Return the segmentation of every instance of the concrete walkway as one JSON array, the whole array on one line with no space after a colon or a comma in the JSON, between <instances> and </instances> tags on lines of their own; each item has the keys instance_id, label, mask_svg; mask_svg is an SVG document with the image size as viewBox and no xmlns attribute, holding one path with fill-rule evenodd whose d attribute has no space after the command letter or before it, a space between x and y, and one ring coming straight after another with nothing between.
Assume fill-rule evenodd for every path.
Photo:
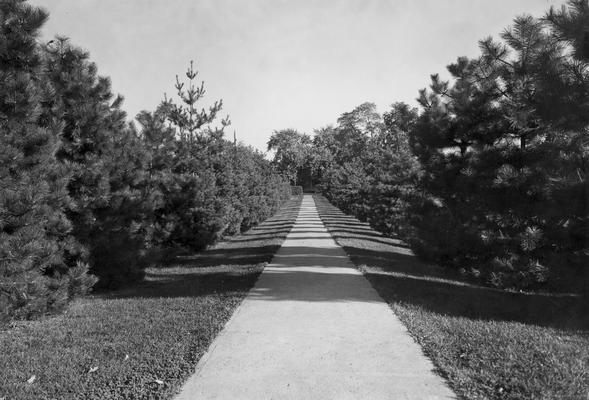
<instances>
[{"instance_id":1,"label":"concrete walkway","mask_svg":"<svg viewBox=\"0 0 589 400\"><path fill-rule=\"evenodd\" d=\"M185 385L176 400L228 399L302 399L306 400L319 399L451 399L455 397L443 380L432 372L433 366L392 311L350 261L343 249L336 244L321 221L311 196L305 196L295 225L282 246L221 333L200 361L194 374Z\"/></svg>"}]
</instances>

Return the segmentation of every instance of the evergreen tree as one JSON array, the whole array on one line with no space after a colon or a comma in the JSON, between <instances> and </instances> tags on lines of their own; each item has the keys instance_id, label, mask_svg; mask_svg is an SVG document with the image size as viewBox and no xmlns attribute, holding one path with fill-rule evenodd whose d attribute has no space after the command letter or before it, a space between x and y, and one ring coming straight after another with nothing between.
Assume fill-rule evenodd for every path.
<instances>
[{"instance_id":1,"label":"evergreen tree","mask_svg":"<svg viewBox=\"0 0 589 400\"><path fill-rule=\"evenodd\" d=\"M67 39L58 37L45 48L45 61L48 77L56 92L48 105L45 113L64 122L61 145L57 153L58 159L72 168L72 176L67 188L74 204L68 209L68 215L73 224L73 233L82 245L71 257L83 257L90 262L92 272L100 277L99 286L104 287L116 287L126 282L136 281L142 277L141 253L145 246L144 233L140 228L144 217L142 189L144 185L145 153L134 133L128 126L125 113L121 109L122 97L112 95L109 78L97 76L97 66L90 61L87 53L71 45Z\"/></svg>"},{"instance_id":2,"label":"evergreen tree","mask_svg":"<svg viewBox=\"0 0 589 400\"><path fill-rule=\"evenodd\" d=\"M177 185L177 177L173 171L176 163L176 157L178 145L175 135L175 131L166 124L167 118L160 106L154 113L142 111L136 118L140 126L140 135L143 146L146 150L147 154L145 171L148 183L145 187L144 198L151 207L146 210L147 214L143 219L144 228L147 242L153 247L161 250L169 244L170 236L180 221L181 216L169 208L171 199L174 192L179 189Z\"/></svg>"},{"instance_id":3,"label":"evergreen tree","mask_svg":"<svg viewBox=\"0 0 589 400\"><path fill-rule=\"evenodd\" d=\"M19 0L2 0L0 4L0 318L15 317L29 317L37 313L60 308L72 295L86 292L95 283L94 279L86 274L87 266L80 263L68 264L64 258L64 253L72 248L74 241L70 235L71 225L63 210L71 203L66 188L70 175L67 167L56 160L55 154L59 146L59 139L63 126L59 120L43 118L42 107L54 94L51 87L47 85L42 69L42 59L36 41L40 28L48 16L43 10L30 6Z\"/></svg>"},{"instance_id":4,"label":"evergreen tree","mask_svg":"<svg viewBox=\"0 0 589 400\"><path fill-rule=\"evenodd\" d=\"M496 286L524 286L547 280L549 271L554 275L563 275L569 268L586 263L587 227L586 138L587 116L587 63L570 56L565 50L568 44L562 42L563 33L530 16L515 18L514 25L501 34L503 42L486 39L480 42L482 56L475 60L461 59L449 68L455 79L452 85L433 78L430 92L422 91L420 99L423 111L412 133L412 145L426 172L421 184L428 194L419 207L413 210L413 224L417 230L412 241L418 252L442 263L468 269ZM566 9L559 14L554 12L548 16L564 24ZM583 10L570 14L580 18ZM572 1L571 7L580 5Z\"/></svg>"},{"instance_id":5,"label":"evergreen tree","mask_svg":"<svg viewBox=\"0 0 589 400\"><path fill-rule=\"evenodd\" d=\"M455 80L453 84L440 80L438 75L432 75L430 90L421 90L419 101L423 110L410 131L410 143L422 166L424 173L419 183L426 196L416 199L409 211L409 216L415 235L409 239L417 254L439 263L459 268L473 264L471 258L488 255L483 240L479 234L480 224L486 217L488 210L485 206L486 188L492 186L493 175L487 173L493 166L481 164L481 154L501 143L505 121L495 102L495 94L483 80L478 80L475 75L477 64L475 60L461 58L447 68Z\"/></svg>"},{"instance_id":6,"label":"evergreen tree","mask_svg":"<svg viewBox=\"0 0 589 400\"><path fill-rule=\"evenodd\" d=\"M171 171L173 177L166 189L165 203L160 214L169 226L170 231L166 241L169 246L185 248L191 250L199 250L221 237L228 225L225 218L228 206L221 198L218 183L220 176L217 172L219 165L218 155L222 150L224 128L231 123L228 118L222 119L220 127L212 125L222 108L222 101L216 101L207 111L203 108L197 111L197 104L205 94L204 83L196 84L195 80L198 74L191 62L186 74L187 81L182 83L176 75L176 85L178 104L172 99L165 98L154 116L164 122L176 141L173 155ZM164 134L163 139L169 137Z\"/></svg>"},{"instance_id":7,"label":"evergreen tree","mask_svg":"<svg viewBox=\"0 0 589 400\"><path fill-rule=\"evenodd\" d=\"M555 228L548 232L551 241L557 244L557 252L551 261L556 266L564 258L565 264L574 265L583 279L576 276L576 280L581 282L585 292L589 291L589 212L589 183L587 179L589 172L589 3L585 0L570 0L558 11L551 9L545 18L557 44L564 47L566 52L571 49L570 56L561 58L543 77L543 96L547 105L540 116L545 124L550 124L551 130L546 137L556 144L550 158L555 163L550 163L548 174L554 208L550 220Z\"/></svg>"}]
</instances>

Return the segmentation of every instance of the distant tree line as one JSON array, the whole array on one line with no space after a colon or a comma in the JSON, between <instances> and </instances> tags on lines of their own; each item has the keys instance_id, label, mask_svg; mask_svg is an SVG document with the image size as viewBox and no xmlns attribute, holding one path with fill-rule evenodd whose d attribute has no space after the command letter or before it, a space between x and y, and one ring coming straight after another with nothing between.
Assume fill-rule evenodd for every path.
<instances>
[{"instance_id":1,"label":"distant tree line","mask_svg":"<svg viewBox=\"0 0 589 400\"><path fill-rule=\"evenodd\" d=\"M270 149L278 143L308 144L300 157L290 155L297 147L276 151L276 164L283 169L286 162L291 171L305 165L312 167L321 191L335 205L369 223L378 230L390 236L399 236L409 243L416 254L426 260L453 268L493 286L519 288L562 280L566 276L587 288L589 269L589 7L587 0L571 0L560 9L550 9L543 18L517 17L511 27L504 30L499 41L489 38L479 41L481 54L473 59L462 57L448 67L451 78L448 82L433 74L429 88L419 91L418 109L398 102L381 116L372 103L366 103L340 117L337 125L316 130L313 138L297 132L288 133L300 138L284 140L285 131L277 131L269 143Z\"/></svg>"},{"instance_id":2,"label":"distant tree line","mask_svg":"<svg viewBox=\"0 0 589 400\"><path fill-rule=\"evenodd\" d=\"M130 124L121 108L122 97L113 95L109 79L98 75L97 66L89 60L89 54L59 37L45 44L39 42L39 30L48 17L46 12L21 0L0 0L0 320L29 317L60 308L75 295L87 293L91 287L113 288L142 279L144 267L171 250L197 251L225 235L232 235L250 227L270 216L289 195L288 182L273 169L262 153L223 139L223 130L230 122L226 119L213 126L222 107L220 100L206 110L196 106L205 93L203 85L195 83L196 73L191 65L186 74L186 83L176 77L177 100L165 99L154 112L142 112L137 118L140 127Z\"/></svg>"}]
</instances>

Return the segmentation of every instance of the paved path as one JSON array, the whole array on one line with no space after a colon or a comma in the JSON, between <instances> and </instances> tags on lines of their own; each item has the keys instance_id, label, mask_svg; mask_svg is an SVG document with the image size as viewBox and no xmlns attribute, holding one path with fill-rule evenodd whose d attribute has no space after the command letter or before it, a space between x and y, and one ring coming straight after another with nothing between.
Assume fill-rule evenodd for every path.
<instances>
[{"instance_id":1,"label":"paved path","mask_svg":"<svg viewBox=\"0 0 589 400\"><path fill-rule=\"evenodd\" d=\"M269 399L322 399L450 399L455 397L443 380L432 372L433 366L395 315L351 262L343 249L336 244L321 221L311 196L305 196L296 223L282 246L230 320L199 363L196 372L185 385L177 400L224 399L262 400Z\"/></svg>"}]
</instances>

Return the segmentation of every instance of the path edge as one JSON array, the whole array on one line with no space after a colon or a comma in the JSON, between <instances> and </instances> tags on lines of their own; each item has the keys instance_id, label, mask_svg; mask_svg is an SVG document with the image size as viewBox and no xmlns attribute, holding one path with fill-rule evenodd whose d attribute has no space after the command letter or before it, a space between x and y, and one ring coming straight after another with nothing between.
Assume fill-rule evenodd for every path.
<instances>
[{"instance_id":1,"label":"path edge","mask_svg":"<svg viewBox=\"0 0 589 400\"><path fill-rule=\"evenodd\" d=\"M245 296L242 298L230 317L219 332L212 341L210 345L200 358L195 367L194 370L173 395L170 399L175 400L179 399L186 386L193 380L198 379L211 358L213 351L216 349L221 338L225 336L236 318L242 312L245 300L249 297L256 286L262 274L268 265L273 263L276 254L282 247L282 243L281 245L272 256L271 260L264 263L263 267ZM298 207L297 216L288 231L284 238L283 243L294 227L300 212L302 201L302 195Z\"/></svg>"},{"instance_id":2,"label":"path edge","mask_svg":"<svg viewBox=\"0 0 589 400\"><path fill-rule=\"evenodd\" d=\"M432 371L440 378L448 389L454 394L455 398L461 400L462 398L454 388L450 381L436 363L427 353L417 339L411 332L389 303L385 300L367 277L365 272L353 260L351 256L333 235L327 227L320 213L318 212L320 219L337 245L343 250L354 267L368 283L370 287L375 293L378 298L386 305L389 310L400 322L406 334L410 337L420 350L423 356L430 362L433 367ZM315 205L318 210L315 200L315 196L321 196L332 206L336 208L345 215L357 219L354 217L347 214L342 211L321 194L313 194L312 198ZM374 230L371 226L370 229Z\"/></svg>"}]
</instances>

